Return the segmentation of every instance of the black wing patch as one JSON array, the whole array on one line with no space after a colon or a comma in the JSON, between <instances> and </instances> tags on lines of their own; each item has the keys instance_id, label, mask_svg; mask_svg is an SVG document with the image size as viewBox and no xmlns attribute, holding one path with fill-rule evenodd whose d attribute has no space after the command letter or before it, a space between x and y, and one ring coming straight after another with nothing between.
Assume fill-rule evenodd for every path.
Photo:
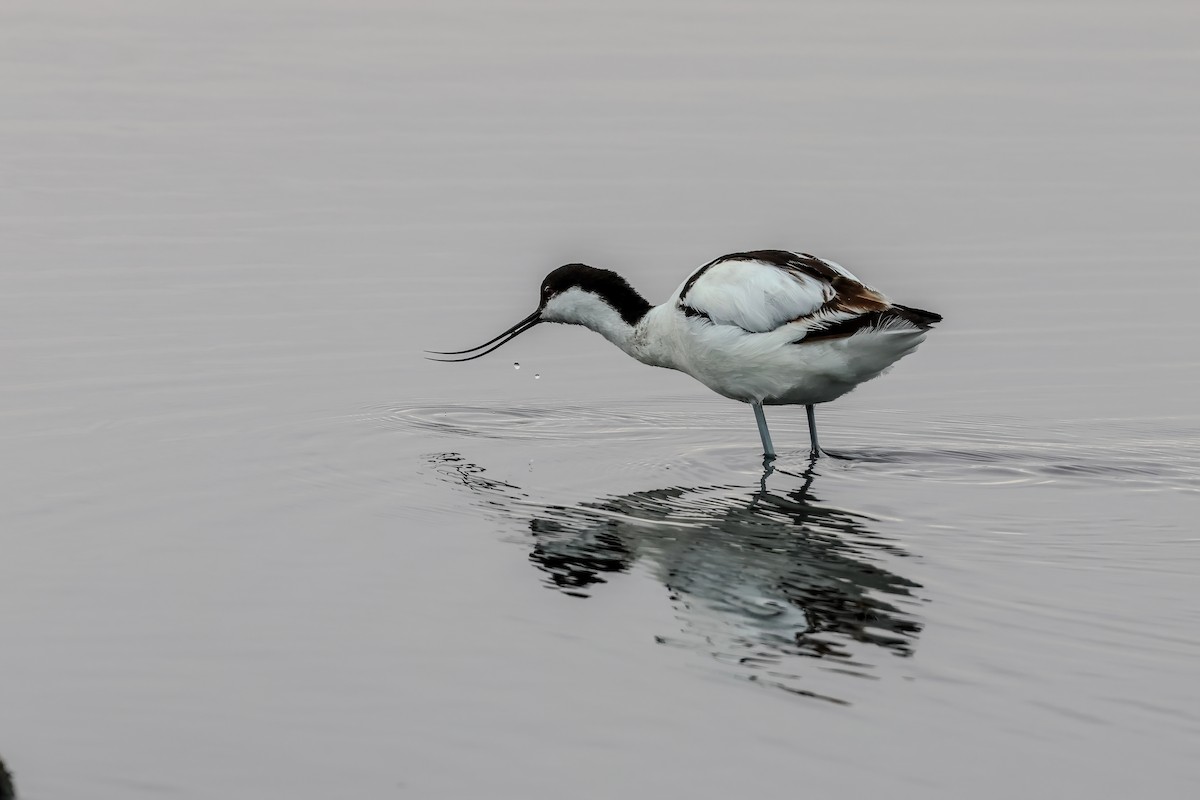
<instances>
[{"instance_id":1,"label":"black wing patch","mask_svg":"<svg viewBox=\"0 0 1200 800\"><path fill-rule=\"evenodd\" d=\"M936 313L899 305L895 305L883 310L873 311L811 331L805 338L798 340L795 344L803 344L822 340L847 337L863 329L880 327L891 321L899 320L909 323L918 330L929 330L933 324L942 321L942 317Z\"/></svg>"},{"instance_id":2,"label":"black wing patch","mask_svg":"<svg viewBox=\"0 0 1200 800\"><path fill-rule=\"evenodd\" d=\"M809 254L800 254L779 250L755 250L724 255L708 263L698 270L686 281L680 295L682 301L693 285L707 270L721 263L733 260L758 261L770 264L781 269L802 271L814 277L832 283L843 276L818 258Z\"/></svg>"}]
</instances>

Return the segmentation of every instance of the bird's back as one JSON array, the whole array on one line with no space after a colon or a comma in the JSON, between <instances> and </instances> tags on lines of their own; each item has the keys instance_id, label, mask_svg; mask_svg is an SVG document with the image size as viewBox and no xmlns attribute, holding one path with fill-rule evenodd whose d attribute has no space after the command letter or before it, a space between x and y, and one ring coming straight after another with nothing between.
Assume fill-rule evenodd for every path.
<instances>
[{"instance_id":1,"label":"bird's back","mask_svg":"<svg viewBox=\"0 0 1200 800\"><path fill-rule=\"evenodd\" d=\"M805 254L768 250L730 254L708 263L689 276L671 300L678 354L673 365L726 396L749 401L810 404L831 401L887 370L896 361L915 350L932 324L942 320L936 313L892 303L883 294L866 285L838 263Z\"/></svg>"},{"instance_id":2,"label":"bird's back","mask_svg":"<svg viewBox=\"0 0 1200 800\"><path fill-rule=\"evenodd\" d=\"M734 325L750 332L763 333L799 323L815 328L874 311L881 311L892 305L883 294L867 286L839 264L810 255L771 250L729 254L710 262L692 274L678 290L677 301L684 312L705 318L716 324Z\"/></svg>"}]
</instances>

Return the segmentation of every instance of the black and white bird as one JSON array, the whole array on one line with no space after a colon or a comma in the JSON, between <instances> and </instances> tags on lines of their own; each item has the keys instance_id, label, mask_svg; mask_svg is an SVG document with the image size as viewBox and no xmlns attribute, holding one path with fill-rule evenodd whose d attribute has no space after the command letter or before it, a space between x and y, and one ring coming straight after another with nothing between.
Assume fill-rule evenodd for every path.
<instances>
[{"instance_id":1,"label":"black and white bird","mask_svg":"<svg viewBox=\"0 0 1200 800\"><path fill-rule=\"evenodd\" d=\"M837 399L864 382L879 376L898 360L914 351L941 316L936 313L896 304L833 261L806 254L774 249L725 254L694 271L665 303L654 307L615 272L572 263L551 271L542 283L538 309L502 334L474 348L433 354L465 357L434 360L467 361L484 356L543 321L581 325L599 333L629 355L646 364L683 371L720 395L752 405L767 458L775 454L763 411L763 405L806 405L813 457L820 455L813 406Z\"/></svg>"}]
</instances>

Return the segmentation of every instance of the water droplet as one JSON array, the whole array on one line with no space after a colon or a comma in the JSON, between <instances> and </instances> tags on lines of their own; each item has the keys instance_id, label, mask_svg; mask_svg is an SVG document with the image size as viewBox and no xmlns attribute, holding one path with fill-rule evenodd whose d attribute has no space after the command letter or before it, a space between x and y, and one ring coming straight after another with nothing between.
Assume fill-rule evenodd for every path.
<instances>
[{"instance_id":1,"label":"water droplet","mask_svg":"<svg viewBox=\"0 0 1200 800\"><path fill-rule=\"evenodd\" d=\"M536 380L540 379L540 374L535 374L534 378Z\"/></svg>"},{"instance_id":2,"label":"water droplet","mask_svg":"<svg viewBox=\"0 0 1200 800\"><path fill-rule=\"evenodd\" d=\"M520 369L520 365L519 362L514 362L514 364L513 365L515 370L519 370Z\"/></svg>"}]
</instances>

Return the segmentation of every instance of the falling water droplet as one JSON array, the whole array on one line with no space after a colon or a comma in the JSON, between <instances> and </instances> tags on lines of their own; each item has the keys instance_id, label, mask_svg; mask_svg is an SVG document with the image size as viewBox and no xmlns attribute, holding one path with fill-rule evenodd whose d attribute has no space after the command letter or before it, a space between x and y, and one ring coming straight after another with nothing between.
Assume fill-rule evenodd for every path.
<instances>
[{"instance_id":1,"label":"falling water droplet","mask_svg":"<svg viewBox=\"0 0 1200 800\"><path fill-rule=\"evenodd\" d=\"M540 374L535 374L534 378L536 380L540 379Z\"/></svg>"},{"instance_id":2,"label":"falling water droplet","mask_svg":"<svg viewBox=\"0 0 1200 800\"><path fill-rule=\"evenodd\" d=\"M514 364L513 365L515 370L519 370L520 369L520 365L519 362L514 362Z\"/></svg>"}]
</instances>

